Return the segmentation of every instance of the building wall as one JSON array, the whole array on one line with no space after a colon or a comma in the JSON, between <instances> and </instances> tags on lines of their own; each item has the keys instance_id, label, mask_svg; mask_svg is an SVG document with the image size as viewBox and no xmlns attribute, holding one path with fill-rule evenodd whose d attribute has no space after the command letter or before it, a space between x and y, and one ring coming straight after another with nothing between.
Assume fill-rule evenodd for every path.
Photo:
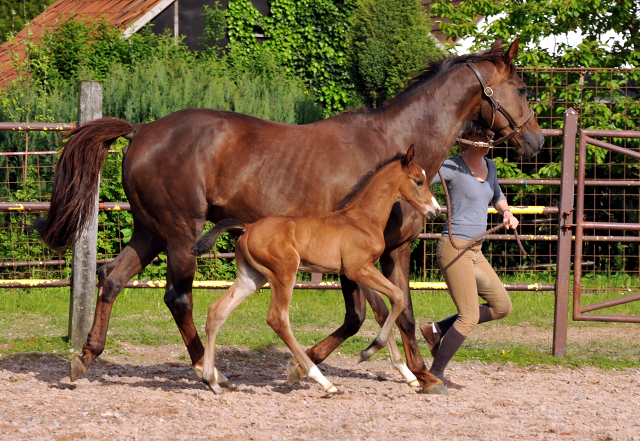
<instances>
[{"instance_id":1,"label":"building wall","mask_svg":"<svg viewBox=\"0 0 640 441\"><path fill-rule=\"evenodd\" d=\"M178 16L179 34L185 36L184 43L192 50L201 50L199 39L202 35L204 30L204 20L202 16L204 9L204 5L208 5L212 9L215 2L214 0L178 0ZM151 21L152 26L152 31L157 34L163 34L165 29L170 29L173 33L174 25L174 5L172 4L153 19ZM255 8L264 15L268 15L269 11L269 4L268 0L251 0ZM218 0L222 9L226 9L230 0ZM225 39L220 44L225 47L229 41ZM263 39L258 38L259 42Z\"/></svg>"}]
</instances>

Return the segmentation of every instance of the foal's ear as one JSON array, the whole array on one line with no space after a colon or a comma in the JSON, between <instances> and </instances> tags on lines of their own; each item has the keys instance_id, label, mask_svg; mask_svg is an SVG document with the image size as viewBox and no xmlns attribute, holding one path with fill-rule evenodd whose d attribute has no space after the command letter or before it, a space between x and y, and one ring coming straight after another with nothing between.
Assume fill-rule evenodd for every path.
<instances>
[{"instance_id":1,"label":"foal's ear","mask_svg":"<svg viewBox=\"0 0 640 441\"><path fill-rule=\"evenodd\" d=\"M516 39L510 46L508 50L505 52L504 57L504 62L508 65L516 58L518 51L519 43L519 39Z\"/></svg>"},{"instance_id":2,"label":"foal's ear","mask_svg":"<svg viewBox=\"0 0 640 441\"><path fill-rule=\"evenodd\" d=\"M405 156L402 160L402 166L404 167L408 166L414 156L414 144L411 144Z\"/></svg>"}]
</instances>

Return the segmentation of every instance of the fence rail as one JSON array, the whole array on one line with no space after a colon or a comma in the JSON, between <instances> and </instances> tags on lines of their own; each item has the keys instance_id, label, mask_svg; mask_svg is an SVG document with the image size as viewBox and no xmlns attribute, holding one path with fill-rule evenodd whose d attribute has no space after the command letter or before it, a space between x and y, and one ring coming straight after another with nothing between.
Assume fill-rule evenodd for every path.
<instances>
[{"instance_id":1,"label":"fence rail","mask_svg":"<svg viewBox=\"0 0 640 441\"><path fill-rule=\"evenodd\" d=\"M515 237L508 234L493 234L487 237L495 242L488 244L490 258L504 263L501 271L524 275L549 274L549 269L555 269L554 283L504 283L508 291L556 291L556 302L554 324L554 355L565 356L569 281L572 267L576 276L573 289L574 308L574 320L601 320L640 321L640 318L615 315L586 314L598 309L640 299L640 293L593 305L580 306L580 277L585 267L596 274L605 255L594 250L588 256L578 249L578 244L640 243L639 235L626 235L630 231L640 231L640 224L631 222L613 222L582 219L587 209L584 204L584 187L593 188L590 216L595 219L604 212L629 212L637 219L640 204L628 206L628 199L639 200L640 179L616 179L596 173L588 178L585 174L587 144L610 152L640 160L640 152L601 141L593 137L624 138L621 131L599 131L581 130L577 176L574 162L576 157L577 114L566 111L563 130L549 129L542 130L548 140L550 157L562 155L561 165L566 169L561 179L540 179L500 178L499 183L509 189L506 193L509 198L520 197L532 188L542 188L533 194L542 204L511 207L514 214L534 217L521 222L522 229L534 234L521 233L522 239L529 242L534 255L514 266L508 264L509 247ZM425 230L418 237L423 242L423 280L411 282L410 288L414 290L444 290L447 286L442 282L426 280L434 275L434 244L442 235L434 230L443 224L425 224ZM0 262L0 269L35 268L72 268L69 258L48 258L44 255L40 259ZM0 287L16 288L71 286L70 280L46 278L21 279L15 278L0 278ZM46 212L50 205L46 202L22 202L0 201L0 211L8 215ZM340 282L320 281L314 278L310 281L300 281L294 286L298 289L340 289ZM125 286L129 288L163 288L166 282L141 275L139 280L132 280ZM98 207L101 211L118 215L129 212L131 206L125 202L101 202ZM217 280L195 280L194 288L225 289L232 282ZM607 193L621 201L620 206L611 203L604 209L599 209L596 200ZM0 154L4 158L19 156L56 155L56 151L38 152L5 152ZM220 258L234 258L234 253L215 253L204 257L209 260L199 263L201 268ZM51 131L67 130L75 125L52 124L46 128ZM584 235L584 229L597 229L606 233L600 235ZM574 188L578 188L578 201L582 199L582 208L574 205ZM32 124L9 130L38 130L37 126ZM114 259L108 254L98 259L96 263L105 263ZM510 153L506 149L494 155L507 160ZM131 228L130 224L121 224L118 219L117 230L122 231ZM573 242L576 247L575 256L580 252L581 258L571 261ZM103 241L109 241L107 228L103 227ZM25 217L23 222L12 222L24 229L27 223ZM560 149L552 139L562 137ZM618 194L611 193L611 188L621 188L622 192ZM123 238L116 240L121 250ZM155 260L160 266L163 262L161 258ZM609 169L615 161L610 157ZM592 258L583 262L584 256ZM536 162L536 170L542 167ZM579 221L573 221L574 213ZM117 246L112 255L119 252ZM33 243L36 249L37 238Z\"/></svg>"}]
</instances>

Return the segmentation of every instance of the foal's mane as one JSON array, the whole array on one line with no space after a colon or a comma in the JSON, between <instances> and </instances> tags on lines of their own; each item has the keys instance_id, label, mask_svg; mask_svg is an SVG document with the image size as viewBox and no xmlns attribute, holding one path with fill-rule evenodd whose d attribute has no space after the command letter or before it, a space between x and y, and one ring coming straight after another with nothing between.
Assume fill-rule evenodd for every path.
<instances>
[{"instance_id":1,"label":"foal's mane","mask_svg":"<svg viewBox=\"0 0 640 441\"><path fill-rule=\"evenodd\" d=\"M431 61L423 70L417 72L405 89L400 92L393 97L385 101L383 105L377 108L367 108L363 107L356 109L348 109L343 113L368 113L385 110L392 105L412 95L421 87L434 81L450 72L460 65L469 61L475 63L489 61L497 65L503 62L504 51L502 47L502 41L498 39L490 49L484 52L475 53L458 56L450 56ZM510 69L514 66L510 65Z\"/></svg>"},{"instance_id":2,"label":"foal's mane","mask_svg":"<svg viewBox=\"0 0 640 441\"><path fill-rule=\"evenodd\" d=\"M399 153L393 157L389 160L380 164L375 170L369 172L362 176L356 184L352 188L348 194L340 201L336 207L336 210L340 210L346 207L349 203L362 189L373 176L381 169L387 165L393 162L403 159L405 156L405 154Z\"/></svg>"}]
</instances>

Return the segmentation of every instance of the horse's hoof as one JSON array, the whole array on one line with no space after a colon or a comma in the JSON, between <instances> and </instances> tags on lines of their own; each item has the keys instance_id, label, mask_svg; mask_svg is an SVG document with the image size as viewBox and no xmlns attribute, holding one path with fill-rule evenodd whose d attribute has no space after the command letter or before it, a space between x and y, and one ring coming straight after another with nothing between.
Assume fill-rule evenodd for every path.
<instances>
[{"instance_id":1,"label":"horse's hoof","mask_svg":"<svg viewBox=\"0 0 640 441\"><path fill-rule=\"evenodd\" d=\"M442 383L436 383L424 388L422 392L429 394L447 395L449 392L445 385Z\"/></svg>"},{"instance_id":2,"label":"horse's hoof","mask_svg":"<svg viewBox=\"0 0 640 441\"><path fill-rule=\"evenodd\" d=\"M79 378L86 372L87 368L83 363L81 359L78 355L74 354L69 358L70 366L70 378L72 382L76 381Z\"/></svg>"},{"instance_id":3,"label":"horse's hoof","mask_svg":"<svg viewBox=\"0 0 640 441\"><path fill-rule=\"evenodd\" d=\"M194 369L196 374L199 378L202 378L203 376L203 366L201 365L197 365L193 367L195 368Z\"/></svg>"},{"instance_id":4,"label":"horse's hoof","mask_svg":"<svg viewBox=\"0 0 640 441\"><path fill-rule=\"evenodd\" d=\"M296 358L293 358L288 361L286 368L287 372L287 382L289 386L295 384L301 380L305 375L301 367Z\"/></svg>"},{"instance_id":5,"label":"horse's hoof","mask_svg":"<svg viewBox=\"0 0 640 441\"><path fill-rule=\"evenodd\" d=\"M332 385L327 389L324 391L328 394L336 394L338 391L336 387Z\"/></svg>"},{"instance_id":6,"label":"horse's hoof","mask_svg":"<svg viewBox=\"0 0 640 441\"><path fill-rule=\"evenodd\" d=\"M409 386L414 387L419 387L420 385L420 383L417 379L407 383Z\"/></svg>"}]
</instances>

